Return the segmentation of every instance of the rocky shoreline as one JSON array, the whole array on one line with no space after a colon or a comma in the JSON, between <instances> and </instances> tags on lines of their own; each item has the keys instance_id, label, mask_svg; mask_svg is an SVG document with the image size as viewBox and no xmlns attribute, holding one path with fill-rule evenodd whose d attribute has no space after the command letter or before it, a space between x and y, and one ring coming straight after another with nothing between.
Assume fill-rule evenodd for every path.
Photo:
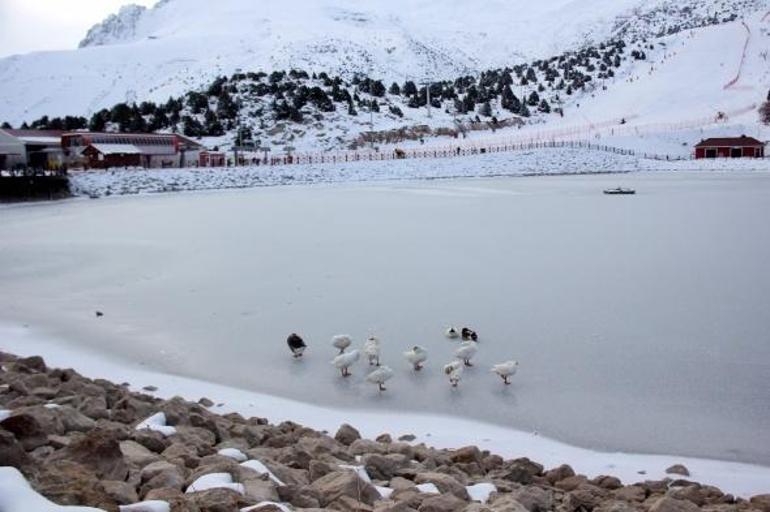
<instances>
[{"instance_id":1,"label":"rocky shoreline","mask_svg":"<svg viewBox=\"0 0 770 512\"><path fill-rule=\"evenodd\" d=\"M746 500L689 480L687 467L670 467L671 478L625 485L612 475L589 479L565 465L550 469L525 458L509 460L471 446L453 450L440 450L413 443L409 435L396 440L386 433L373 440L362 439L355 428L344 424L333 436L288 421L274 426L265 418L245 418L236 413L221 415L208 411L214 404L205 397L194 403L179 397L163 400L105 380L84 378L72 369L49 369L41 357L20 358L0 351L0 465L18 468L38 494L62 506L91 506L109 512L142 502L139 506L122 509L137 512L205 512L335 510L341 512L549 512L695 512L770 511L770 493Z\"/></svg>"}]
</instances>

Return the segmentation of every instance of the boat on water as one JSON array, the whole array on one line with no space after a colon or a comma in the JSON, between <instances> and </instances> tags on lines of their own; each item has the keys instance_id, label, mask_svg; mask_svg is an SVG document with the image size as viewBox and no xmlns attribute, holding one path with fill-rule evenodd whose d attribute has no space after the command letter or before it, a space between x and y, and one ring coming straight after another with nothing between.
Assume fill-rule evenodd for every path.
<instances>
[{"instance_id":1,"label":"boat on water","mask_svg":"<svg viewBox=\"0 0 770 512\"><path fill-rule=\"evenodd\" d=\"M617 188L604 190L604 194L611 195L635 195L636 191L633 189L618 187Z\"/></svg>"}]
</instances>

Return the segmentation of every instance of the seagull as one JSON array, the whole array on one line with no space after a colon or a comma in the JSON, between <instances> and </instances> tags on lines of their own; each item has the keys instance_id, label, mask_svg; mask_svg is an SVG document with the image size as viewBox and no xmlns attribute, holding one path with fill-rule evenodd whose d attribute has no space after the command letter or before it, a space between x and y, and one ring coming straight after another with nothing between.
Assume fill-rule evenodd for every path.
<instances>
[{"instance_id":1,"label":"seagull","mask_svg":"<svg viewBox=\"0 0 770 512\"><path fill-rule=\"evenodd\" d=\"M502 378L506 385L510 385L510 378L516 374L519 363L514 360L505 362L492 366L491 372L495 373Z\"/></svg>"},{"instance_id":2,"label":"seagull","mask_svg":"<svg viewBox=\"0 0 770 512\"><path fill-rule=\"evenodd\" d=\"M454 361L444 366L444 372L449 378L452 387L457 387L462 377L463 369L463 364L459 361Z\"/></svg>"},{"instance_id":3,"label":"seagull","mask_svg":"<svg viewBox=\"0 0 770 512\"><path fill-rule=\"evenodd\" d=\"M449 327L445 332L445 336L450 339L457 339L460 335L458 331L455 327Z\"/></svg>"},{"instance_id":4,"label":"seagull","mask_svg":"<svg viewBox=\"0 0 770 512\"><path fill-rule=\"evenodd\" d=\"M287 339L287 343L295 358L300 358L303 354L307 347L307 346L301 337L295 333L292 333Z\"/></svg>"},{"instance_id":5,"label":"seagull","mask_svg":"<svg viewBox=\"0 0 770 512\"><path fill-rule=\"evenodd\" d=\"M385 391L384 383L393 377L394 373L392 369L387 366L381 366L370 373L365 379L369 382L378 385L379 391Z\"/></svg>"},{"instance_id":6,"label":"seagull","mask_svg":"<svg viewBox=\"0 0 770 512\"><path fill-rule=\"evenodd\" d=\"M339 353L342 354L346 351L344 350L349 347L352 343L351 337L348 335L337 335L332 338L332 345L340 351Z\"/></svg>"},{"instance_id":7,"label":"seagull","mask_svg":"<svg viewBox=\"0 0 770 512\"><path fill-rule=\"evenodd\" d=\"M459 359L462 360L465 366L473 366L470 360L471 360L478 350L477 343L473 341L464 341L455 352L455 356Z\"/></svg>"},{"instance_id":8,"label":"seagull","mask_svg":"<svg viewBox=\"0 0 770 512\"><path fill-rule=\"evenodd\" d=\"M467 341L471 340L474 341L478 341L478 337L476 332L473 330L467 327L463 327L461 331L461 336L463 340Z\"/></svg>"},{"instance_id":9,"label":"seagull","mask_svg":"<svg viewBox=\"0 0 770 512\"><path fill-rule=\"evenodd\" d=\"M343 377L347 377L351 375L349 368L359 360L360 356L360 352L357 350L353 350L347 353L342 353L333 359L332 363L336 368L340 370Z\"/></svg>"},{"instance_id":10,"label":"seagull","mask_svg":"<svg viewBox=\"0 0 770 512\"><path fill-rule=\"evenodd\" d=\"M370 366L380 366L380 342L378 338L374 336L370 336L364 345L362 351L367 356Z\"/></svg>"},{"instance_id":11,"label":"seagull","mask_svg":"<svg viewBox=\"0 0 770 512\"><path fill-rule=\"evenodd\" d=\"M404 352L404 357L412 364L415 371L420 371L423 367L423 363L427 360L428 356L428 352L423 347L419 346L414 346L410 351Z\"/></svg>"}]
</instances>

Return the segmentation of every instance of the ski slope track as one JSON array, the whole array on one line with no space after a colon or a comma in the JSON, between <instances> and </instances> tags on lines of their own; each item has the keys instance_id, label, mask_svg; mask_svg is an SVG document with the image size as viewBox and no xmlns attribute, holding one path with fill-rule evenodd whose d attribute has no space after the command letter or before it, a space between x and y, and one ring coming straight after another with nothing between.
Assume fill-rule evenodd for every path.
<instances>
[{"instance_id":1,"label":"ski slope track","mask_svg":"<svg viewBox=\"0 0 770 512\"><path fill-rule=\"evenodd\" d=\"M44 116L87 115L120 102L160 101L205 87L213 78L241 71L269 71L296 68L350 77L359 72L386 81L451 79L550 56L620 37L661 42L650 55L664 54L671 59L660 63L651 77L646 76L650 62L644 61L608 86L608 91L590 91L571 100L587 123L627 115L610 103L633 101L666 114L668 105L661 104L661 81L687 92L682 98L668 92L663 99L689 100L691 90L720 81L718 91L708 91L708 98L696 91L694 99L714 106L723 101L722 88L734 75L722 80L728 67L733 74L735 63L725 63L718 74L693 73L689 66L668 65L716 33L728 36L715 59L728 58L734 32L743 18L749 26L759 24L768 7L767 0L715 0L674 2L670 0L592 0L589 7L577 0L545 0L534 5L524 0L452 0L448 2L395 0L391 2L340 0L290 0L258 6L248 0L221 0L214 9L207 0L162 0L152 10L130 5L92 29L77 50L28 54L0 60L0 119L15 125ZM749 101L743 100L741 107L757 102L768 81L756 70L756 57L767 44L767 33L757 30L745 57L743 82L757 87ZM735 17L734 21L702 29L684 30L719 12L719 20ZM602 112L595 114L585 107L595 103ZM416 111L409 121L425 122ZM705 55L697 54L694 60L704 64ZM438 118L435 123L447 124L447 119ZM638 99L638 88L647 93Z\"/></svg>"}]
</instances>

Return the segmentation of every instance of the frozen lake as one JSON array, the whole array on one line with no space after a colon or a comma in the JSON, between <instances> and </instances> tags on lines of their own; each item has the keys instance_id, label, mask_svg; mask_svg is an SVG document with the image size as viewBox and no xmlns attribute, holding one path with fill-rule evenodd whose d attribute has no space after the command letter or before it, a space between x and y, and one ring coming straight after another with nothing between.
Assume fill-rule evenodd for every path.
<instances>
[{"instance_id":1,"label":"frozen lake","mask_svg":"<svg viewBox=\"0 0 770 512\"><path fill-rule=\"evenodd\" d=\"M362 409L407 409L480 419L600 450L674 454L770 464L770 173L710 172L497 179L271 188L0 207L0 320L43 329L74 345L142 362L149 367L323 405ZM351 333L359 344L372 332L382 339L385 363L397 370L386 394L363 382L367 370L360 363L344 381L329 363L334 354L328 340L337 333ZM474 326L482 338L475 369L468 370L459 389L452 390L438 368L450 360L456 344L442 337L449 324ZM400 354L416 343L432 353L425 372L413 375ZM520 360L520 371L508 389L489 370L490 365L512 358ZM284 340L292 330L302 334L310 346L306 359L297 363L289 355ZM635 197L604 197L600 190L620 184L638 189Z\"/></svg>"}]
</instances>

